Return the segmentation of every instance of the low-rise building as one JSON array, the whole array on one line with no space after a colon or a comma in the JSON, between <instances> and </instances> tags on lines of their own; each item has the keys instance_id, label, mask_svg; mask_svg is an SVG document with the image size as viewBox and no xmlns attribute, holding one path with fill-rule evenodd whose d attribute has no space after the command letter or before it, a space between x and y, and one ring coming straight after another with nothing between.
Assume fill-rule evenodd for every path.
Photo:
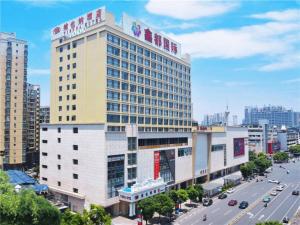
<instances>
[{"instance_id":1,"label":"low-rise building","mask_svg":"<svg viewBox=\"0 0 300 225\"><path fill-rule=\"evenodd\" d=\"M211 180L223 177L234 172L239 171L240 166L249 161L249 157L248 134L248 129L245 127L233 127L227 126L225 127L211 127L206 130L202 128L195 132L193 136L194 156L194 178L200 181L207 180Z\"/></svg>"}]
</instances>

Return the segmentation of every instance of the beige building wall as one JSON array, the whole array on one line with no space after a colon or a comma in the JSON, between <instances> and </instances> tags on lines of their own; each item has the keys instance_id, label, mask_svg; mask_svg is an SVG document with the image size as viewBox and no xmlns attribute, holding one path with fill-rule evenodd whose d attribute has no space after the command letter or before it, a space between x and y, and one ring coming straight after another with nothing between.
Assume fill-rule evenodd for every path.
<instances>
[{"instance_id":1,"label":"beige building wall","mask_svg":"<svg viewBox=\"0 0 300 225\"><path fill-rule=\"evenodd\" d=\"M62 47L64 51L60 52L61 45L58 40L54 41L52 45L51 84L51 103L50 112L51 116L50 123L54 124L61 123L93 123L97 122L101 123L105 123L106 97L106 75L105 77L106 69L106 59L105 55L106 49L106 36L100 32L102 30L96 29L68 40ZM58 69L62 66L62 74ZM76 68L73 68L74 63L76 63ZM76 54L76 58L73 58L73 54ZM61 102L59 99L60 95L62 98ZM68 55L70 55L70 60L68 60ZM74 100L72 96L77 96ZM67 49L69 45L71 49ZM62 62L60 62L61 56L62 58ZM67 68L69 64L70 69ZM76 108L72 108L74 105ZM73 46L75 43L76 47Z\"/></svg>"},{"instance_id":2,"label":"beige building wall","mask_svg":"<svg viewBox=\"0 0 300 225\"><path fill-rule=\"evenodd\" d=\"M133 116L148 116L143 113L138 113L124 112L120 109L119 113L107 112L107 90L111 90L107 86L107 77L106 73L107 59L107 32L111 33L119 37L136 44L160 55L168 58L179 64L190 68L190 63L188 59L182 59L174 57L124 33L120 27L116 25L112 14L106 12L106 20L87 29L84 33L68 39L64 40L57 39L52 42L51 59L52 57L51 70L51 102L50 113L51 115L50 124L57 124L63 123L72 124L106 123L108 119L106 117L108 113L113 114ZM138 126L146 129L148 127L167 128L174 131L178 127L187 129L191 129L191 122L191 118L183 118L190 123L185 125L178 125L151 124L139 124ZM158 114L152 118L177 119L183 119L179 117L172 118L164 115L160 116ZM121 119L119 123L107 123L108 126L125 126ZM122 102L120 95L120 99L117 103L122 107L123 104L133 105L129 102ZM115 69L119 69L120 73L125 70L130 75L129 69L123 69L121 65ZM155 108L169 111L168 107L157 105ZM181 113L191 114L191 110L183 110L182 108ZM146 95L137 92L133 95L144 97ZM170 81L162 81L163 84L171 85ZM122 79L113 78L119 81L121 86ZM135 85L146 88L145 84L141 85ZM120 86L120 94L124 93ZM132 81L127 81L129 86ZM73 58L73 54L76 54L76 58ZM76 79L72 76L76 73ZM128 91L129 96L133 94ZM134 105L138 107L137 101ZM76 68L72 65L76 63ZM182 82L179 78L177 82ZM75 90L72 85L76 85ZM145 108L147 104L142 104ZM127 63L130 64L129 58ZM141 66L146 69L145 65Z\"/></svg>"},{"instance_id":3,"label":"beige building wall","mask_svg":"<svg viewBox=\"0 0 300 225\"><path fill-rule=\"evenodd\" d=\"M8 129L9 137L9 147L6 152L2 163L14 165L23 164L25 157L25 147L23 140L27 130L23 128L24 116L24 109L26 92L26 88L25 84L27 79L27 53L23 54L27 49L27 45L25 41L16 39L16 35L12 33L0 33L1 45L1 80L1 102L0 119L1 125L0 142L2 149L5 141L5 96L10 97L10 102L9 113L6 119L9 123L9 131ZM11 86L10 91L6 89L7 71L11 73L10 80ZM8 42L11 43L11 56L7 55ZM6 60L10 58L12 60ZM10 65L10 71L8 65Z\"/></svg>"}]
</instances>

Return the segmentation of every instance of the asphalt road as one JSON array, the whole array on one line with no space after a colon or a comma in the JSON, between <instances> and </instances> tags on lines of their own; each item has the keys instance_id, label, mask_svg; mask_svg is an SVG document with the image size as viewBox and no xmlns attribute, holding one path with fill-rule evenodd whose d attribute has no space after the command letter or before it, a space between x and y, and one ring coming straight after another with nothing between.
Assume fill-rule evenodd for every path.
<instances>
[{"instance_id":1,"label":"asphalt road","mask_svg":"<svg viewBox=\"0 0 300 225\"><path fill-rule=\"evenodd\" d=\"M288 169L279 168L279 165L275 164L273 167L273 172L268 175L268 179L263 177L264 181L260 182L253 181L249 183L247 182L239 185L234 193L228 195L226 199L221 200L214 198L214 204L208 207L202 206L192 210L178 218L174 224L179 225L192 225L203 224L212 225L235 224L243 225L250 224L255 224L259 221L272 220L281 220L285 216L290 218L296 211L300 205L300 196L292 196L291 192L296 189L300 190L300 160L295 163L281 164ZM270 193L277 185L268 182L269 179L276 179L287 185L287 187L275 197L271 197L272 199L267 208L265 208L262 202L262 198ZM241 201L248 201L249 207L245 210L238 209L238 206ZM238 200L238 204L235 206L228 206L228 201L232 199ZM204 214L207 214L207 220L203 221ZM290 170L290 174L286 174L286 169Z\"/></svg>"}]
</instances>

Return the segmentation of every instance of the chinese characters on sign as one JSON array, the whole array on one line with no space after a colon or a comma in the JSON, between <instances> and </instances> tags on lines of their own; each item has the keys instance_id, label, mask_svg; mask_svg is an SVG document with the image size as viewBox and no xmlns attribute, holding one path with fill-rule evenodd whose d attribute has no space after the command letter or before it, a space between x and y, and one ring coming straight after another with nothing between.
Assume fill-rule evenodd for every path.
<instances>
[{"instance_id":1,"label":"chinese characters on sign","mask_svg":"<svg viewBox=\"0 0 300 225\"><path fill-rule=\"evenodd\" d=\"M162 50L177 57L181 57L181 48L180 44L174 41L162 34L158 32L144 24L131 18L125 14L123 16L123 31L128 34L144 42Z\"/></svg>"},{"instance_id":2,"label":"chinese characters on sign","mask_svg":"<svg viewBox=\"0 0 300 225\"><path fill-rule=\"evenodd\" d=\"M88 28L105 20L105 8L103 7L98 9L97 9L87 13L72 20L58 26L52 29L51 38L53 40L63 37L67 37L68 38L73 37L82 33Z\"/></svg>"}]
</instances>

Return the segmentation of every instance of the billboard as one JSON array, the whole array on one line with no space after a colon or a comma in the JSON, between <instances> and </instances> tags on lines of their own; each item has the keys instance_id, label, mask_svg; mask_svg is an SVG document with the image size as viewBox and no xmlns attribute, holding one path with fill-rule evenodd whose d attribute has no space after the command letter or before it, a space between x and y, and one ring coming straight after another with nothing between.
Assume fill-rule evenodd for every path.
<instances>
[{"instance_id":1,"label":"billboard","mask_svg":"<svg viewBox=\"0 0 300 225\"><path fill-rule=\"evenodd\" d=\"M158 32L152 28L141 22L128 16L127 14L123 14L122 21L122 23L123 31L127 34L141 41L161 50L176 57L181 58L181 45L177 42L173 40L165 35L159 32Z\"/></svg>"},{"instance_id":2,"label":"billboard","mask_svg":"<svg viewBox=\"0 0 300 225\"><path fill-rule=\"evenodd\" d=\"M233 142L234 150L234 157L242 156L245 155L245 142L244 138L234 138L233 140L234 144Z\"/></svg>"},{"instance_id":3,"label":"billboard","mask_svg":"<svg viewBox=\"0 0 300 225\"><path fill-rule=\"evenodd\" d=\"M155 180L160 177L160 153L161 152L157 151L155 152L154 153L154 180Z\"/></svg>"},{"instance_id":4,"label":"billboard","mask_svg":"<svg viewBox=\"0 0 300 225\"><path fill-rule=\"evenodd\" d=\"M89 12L71 20L61 24L55 27L51 30L51 40L54 40L62 37L69 38L73 37L85 32L86 29L105 20L105 7L101 7L101 8L96 9Z\"/></svg>"}]
</instances>

